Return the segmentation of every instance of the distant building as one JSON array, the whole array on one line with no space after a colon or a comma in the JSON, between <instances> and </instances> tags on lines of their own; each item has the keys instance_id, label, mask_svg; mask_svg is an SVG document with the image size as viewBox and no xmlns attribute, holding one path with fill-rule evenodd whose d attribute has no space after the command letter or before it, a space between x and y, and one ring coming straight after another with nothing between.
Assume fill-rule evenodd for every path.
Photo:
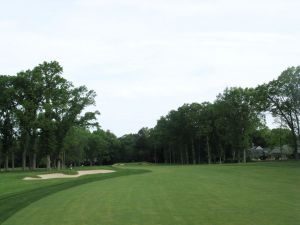
<instances>
[{"instance_id":1,"label":"distant building","mask_svg":"<svg viewBox=\"0 0 300 225\"><path fill-rule=\"evenodd\" d=\"M290 146L288 145L284 145L281 147L277 146L270 149L271 148L263 148L260 146L255 146L250 149L249 150L249 155L251 159L252 160L256 161L257 160L286 160L290 158L293 158L294 149ZM298 146L298 154L300 154L300 146Z\"/></svg>"},{"instance_id":2,"label":"distant building","mask_svg":"<svg viewBox=\"0 0 300 225\"><path fill-rule=\"evenodd\" d=\"M265 151L267 150L265 150L260 146L256 146L258 147L253 147L249 150L250 154L250 158L253 160L259 160L266 159L267 155L268 157L268 152Z\"/></svg>"}]
</instances>

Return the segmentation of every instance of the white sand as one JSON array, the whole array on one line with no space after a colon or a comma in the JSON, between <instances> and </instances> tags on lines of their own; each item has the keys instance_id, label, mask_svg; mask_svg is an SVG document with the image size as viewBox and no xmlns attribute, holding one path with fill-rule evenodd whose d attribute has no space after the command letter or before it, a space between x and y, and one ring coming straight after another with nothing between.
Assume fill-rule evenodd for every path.
<instances>
[{"instance_id":1,"label":"white sand","mask_svg":"<svg viewBox=\"0 0 300 225\"><path fill-rule=\"evenodd\" d=\"M79 177L84 175L97 174L102 174L116 172L112 170L84 170L82 171L78 171L78 174L74 175L68 175L60 173L56 173L46 174L37 175L38 177L39 178L30 177L26 177L22 179L24 180L43 180L47 179L62 178L74 178Z\"/></svg>"}]
</instances>

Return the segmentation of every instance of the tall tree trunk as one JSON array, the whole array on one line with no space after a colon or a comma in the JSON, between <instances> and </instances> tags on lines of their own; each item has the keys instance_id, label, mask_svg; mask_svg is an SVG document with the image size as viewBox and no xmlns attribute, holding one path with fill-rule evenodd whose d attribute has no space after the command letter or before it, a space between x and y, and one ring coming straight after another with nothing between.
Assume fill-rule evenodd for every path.
<instances>
[{"instance_id":1,"label":"tall tree trunk","mask_svg":"<svg viewBox=\"0 0 300 225\"><path fill-rule=\"evenodd\" d=\"M37 156L37 136L36 131L37 130L33 129L33 132L31 136L30 137L30 158L29 156L30 160L29 159L30 163L30 167L32 170L36 170L37 166L36 160Z\"/></svg>"},{"instance_id":2,"label":"tall tree trunk","mask_svg":"<svg viewBox=\"0 0 300 225\"><path fill-rule=\"evenodd\" d=\"M32 161L32 157L29 157L29 164L28 162L30 170L32 170L32 166L33 162Z\"/></svg>"},{"instance_id":3,"label":"tall tree trunk","mask_svg":"<svg viewBox=\"0 0 300 225\"><path fill-rule=\"evenodd\" d=\"M62 153L62 157L61 166L63 170L65 167L65 151L63 151Z\"/></svg>"},{"instance_id":4,"label":"tall tree trunk","mask_svg":"<svg viewBox=\"0 0 300 225\"><path fill-rule=\"evenodd\" d=\"M163 149L163 156L165 165L166 164L168 163L168 157L167 148L165 145Z\"/></svg>"},{"instance_id":5,"label":"tall tree trunk","mask_svg":"<svg viewBox=\"0 0 300 225\"><path fill-rule=\"evenodd\" d=\"M50 170L51 168L51 159L49 153L46 157L47 163L47 170Z\"/></svg>"},{"instance_id":6,"label":"tall tree trunk","mask_svg":"<svg viewBox=\"0 0 300 225\"><path fill-rule=\"evenodd\" d=\"M36 170L36 153L34 152L32 156L32 170Z\"/></svg>"},{"instance_id":7,"label":"tall tree trunk","mask_svg":"<svg viewBox=\"0 0 300 225\"><path fill-rule=\"evenodd\" d=\"M192 138L191 143L192 157L193 164L196 164L196 159L195 150L194 141Z\"/></svg>"},{"instance_id":8,"label":"tall tree trunk","mask_svg":"<svg viewBox=\"0 0 300 225\"><path fill-rule=\"evenodd\" d=\"M102 165L103 165L103 159L102 155L100 155L98 161L99 164ZM75 165L75 162L74 163Z\"/></svg>"},{"instance_id":9,"label":"tall tree trunk","mask_svg":"<svg viewBox=\"0 0 300 225\"><path fill-rule=\"evenodd\" d=\"M156 165L157 163L157 147L155 143L154 145L154 161Z\"/></svg>"},{"instance_id":10,"label":"tall tree trunk","mask_svg":"<svg viewBox=\"0 0 300 225\"><path fill-rule=\"evenodd\" d=\"M297 146L296 144L297 148L295 157L298 161L299 157L298 149L300 142L300 123L299 118L295 112L296 124L297 130L296 128L297 132L297 135L299 140L299 144L298 141L297 139Z\"/></svg>"},{"instance_id":11,"label":"tall tree trunk","mask_svg":"<svg viewBox=\"0 0 300 225\"><path fill-rule=\"evenodd\" d=\"M243 153L243 162L246 163L246 148L244 148Z\"/></svg>"},{"instance_id":12,"label":"tall tree trunk","mask_svg":"<svg viewBox=\"0 0 300 225\"><path fill-rule=\"evenodd\" d=\"M169 144L169 164L172 164L172 151L171 144Z\"/></svg>"},{"instance_id":13,"label":"tall tree trunk","mask_svg":"<svg viewBox=\"0 0 300 225\"><path fill-rule=\"evenodd\" d=\"M299 160L298 147L298 139L296 134L294 133L293 133L294 147L294 155L296 160Z\"/></svg>"},{"instance_id":14,"label":"tall tree trunk","mask_svg":"<svg viewBox=\"0 0 300 225\"><path fill-rule=\"evenodd\" d=\"M223 154L223 149L222 144L219 144L219 163L222 164L222 154L223 156L222 152Z\"/></svg>"},{"instance_id":15,"label":"tall tree trunk","mask_svg":"<svg viewBox=\"0 0 300 225\"><path fill-rule=\"evenodd\" d=\"M61 160L59 158L57 161L57 169L60 170L61 168Z\"/></svg>"},{"instance_id":16,"label":"tall tree trunk","mask_svg":"<svg viewBox=\"0 0 300 225\"><path fill-rule=\"evenodd\" d=\"M211 164L211 155L210 151L209 138L207 134L206 139L207 149L208 163L209 164Z\"/></svg>"},{"instance_id":17,"label":"tall tree trunk","mask_svg":"<svg viewBox=\"0 0 300 225\"><path fill-rule=\"evenodd\" d=\"M177 163L176 152L174 148L172 150L173 160L173 164L176 164Z\"/></svg>"},{"instance_id":18,"label":"tall tree trunk","mask_svg":"<svg viewBox=\"0 0 300 225\"><path fill-rule=\"evenodd\" d=\"M5 171L8 171L9 167L9 159L8 152L5 156Z\"/></svg>"},{"instance_id":19,"label":"tall tree trunk","mask_svg":"<svg viewBox=\"0 0 300 225\"><path fill-rule=\"evenodd\" d=\"M199 150L198 155L198 162L200 165L201 161L201 146L199 142L199 148L198 152Z\"/></svg>"},{"instance_id":20,"label":"tall tree trunk","mask_svg":"<svg viewBox=\"0 0 300 225\"><path fill-rule=\"evenodd\" d=\"M300 134L298 137L297 149L297 153L296 158L297 159L299 160L300 156L299 155L298 149L300 149L299 144L300 146Z\"/></svg>"},{"instance_id":21,"label":"tall tree trunk","mask_svg":"<svg viewBox=\"0 0 300 225\"><path fill-rule=\"evenodd\" d=\"M183 166L184 162L182 149L182 145L180 148L180 157L181 163Z\"/></svg>"},{"instance_id":22,"label":"tall tree trunk","mask_svg":"<svg viewBox=\"0 0 300 225\"><path fill-rule=\"evenodd\" d=\"M14 151L12 151L11 154L11 162L12 170L16 169L15 168L15 160Z\"/></svg>"},{"instance_id":23,"label":"tall tree trunk","mask_svg":"<svg viewBox=\"0 0 300 225\"><path fill-rule=\"evenodd\" d=\"M23 151L22 154L22 169L25 170L26 168L26 151Z\"/></svg>"},{"instance_id":24,"label":"tall tree trunk","mask_svg":"<svg viewBox=\"0 0 300 225\"><path fill-rule=\"evenodd\" d=\"M234 162L236 158L236 151L234 149L233 153L232 157L234 158L232 158L233 162Z\"/></svg>"},{"instance_id":25,"label":"tall tree trunk","mask_svg":"<svg viewBox=\"0 0 300 225\"><path fill-rule=\"evenodd\" d=\"M186 159L186 164L189 164L189 156L188 149L187 145L185 145L185 149Z\"/></svg>"}]
</instances>

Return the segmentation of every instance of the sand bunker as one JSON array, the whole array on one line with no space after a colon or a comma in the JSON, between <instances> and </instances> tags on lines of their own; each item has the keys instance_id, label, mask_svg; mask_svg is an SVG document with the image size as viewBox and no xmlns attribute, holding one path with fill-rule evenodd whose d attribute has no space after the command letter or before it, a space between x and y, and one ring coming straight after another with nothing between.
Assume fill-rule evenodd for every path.
<instances>
[{"instance_id":1,"label":"sand bunker","mask_svg":"<svg viewBox=\"0 0 300 225\"><path fill-rule=\"evenodd\" d=\"M47 179L64 178L74 178L79 177L85 175L98 174L102 174L116 172L112 170L85 170L83 171L78 171L78 174L74 175L68 175L60 173L56 173L46 174L38 175L37 174L38 178L30 177L26 177L22 179L24 180L43 180Z\"/></svg>"}]
</instances>

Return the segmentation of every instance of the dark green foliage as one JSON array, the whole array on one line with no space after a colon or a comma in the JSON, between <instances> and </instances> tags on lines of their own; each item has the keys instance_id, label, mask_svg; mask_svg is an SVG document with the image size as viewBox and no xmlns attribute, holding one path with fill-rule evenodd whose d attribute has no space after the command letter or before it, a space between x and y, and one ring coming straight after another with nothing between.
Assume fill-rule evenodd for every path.
<instances>
[{"instance_id":1,"label":"dark green foliage","mask_svg":"<svg viewBox=\"0 0 300 225\"><path fill-rule=\"evenodd\" d=\"M9 164L8 159L9 155L12 151L13 143L15 135L15 131L14 129L16 122L16 117L14 113L15 111L16 104L15 95L15 91L13 83L14 78L13 78L9 76L0 76L0 138L3 154L5 158L5 168L7 171Z\"/></svg>"},{"instance_id":2,"label":"dark green foliage","mask_svg":"<svg viewBox=\"0 0 300 225\"><path fill-rule=\"evenodd\" d=\"M86 151L88 147L87 145L90 132L85 129L78 127L72 127L68 132L64 140L63 147L63 152L65 153L65 157L66 165L70 165L72 163L75 165L80 165L80 164L83 160L85 157L85 151Z\"/></svg>"},{"instance_id":3,"label":"dark green foliage","mask_svg":"<svg viewBox=\"0 0 300 225\"><path fill-rule=\"evenodd\" d=\"M125 135L120 139L123 150L123 161L147 161L163 163L192 164L206 162L245 162L249 160L248 151L253 145L272 148L276 147L280 147L285 144L294 147L294 158L298 158L296 151L300 136L299 116L300 110L300 67L292 67L283 72L277 79L267 84L259 86L255 89L251 88L226 88L223 93L217 96L217 100L213 103L205 102L201 104L197 103L185 104L176 110L172 110L165 116L160 118L154 128L150 129L149 136L140 134L142 130L136 134ZM275 129L264 132L266 126L264 115L265 111L270 111L276 117L281 117L282 125L286 125L289 129Z\"/></svg>"},{"instance_id":4,"label":"dark green foliage","mask_svg":"<svg viewBox=\"0 0 300 225\"><path fill-rule=\"evenodd\" d=\"M297 144L300 139L300 66L296 67L292 67L282 72L280 76L275 80L269 82L269 83L258 86L256 90L258 102L258 104L263 110L267 110L271 112L275 117L280 118L283 123L290 129L293 136L294 144L294 154L296 159L298 159L299 155L297 152Z\"/></svg>"},{"instance_id":5,"label":"dark green foliage","mask_svg":"<svg viewBox=\"0 0 300 225\"><path fill-rule=\"evenodd\" d=\"M269 148L278 147L285 145L288 145L293 146L293 137L289 129L283 128L276 128L274 129L265 128L254 131L252 135L252 141L254 145L254 146L269 147Z\"/></svg>"},{"instance_id":6,"label":"dark green foliage","mask_svg":"<svg viewBox=\"0 0 300 225\"><path fill-rule=\"evenodd\" d=\"M128 134L119 138L120 143L120 147L119 158L121 159L120 162L132 162L137 161L136 158L136 149L137 135L135 134Z\"/></svg>"},{"instance_id":7,"label":"dark green foliage","mask_svg":"<svg viewBox=\"0 0 300 225\"><path fill-rule=\"evenodd\" d=\"M118 138L112 132L102 130L97 121L99 111L85 112L86 107L95 104L96 93L84 86L74 87L72 83L62 77L63 69L56 61L43 63L31 70L23 71L14 76L0 76L0 157L5 158L5 168L9 167L9 157L13 166L15 161L25 169L29 164L29 168L36 169L36 165L61 168L66 164L71 165L89 164L94 165L112 164L116 162L131 162L146 161L158 163L179 164L238 162L249 160L248 151L253 145L272 148L287 144L294 147L294 157L298 158L297 145L300 139L300 127L299 123L300 107L300 67L287 68L277 79L254 88L242 88L238 87L226 88L213 103L207 102L200 103L184 104L176 110L172 110L166 115L161 117L154 128L141 128L137 134L128 134ZM281 129L268 130L265 124L264 114L267 110L281 121ZM89 128L95 128L92 133Z\"/></svg>"},{"instance_id":8,"label":"dark green foliage","mask_svg":"<svg viewBox=\"0 0 300 225\"><path fill-rule=\"evenodd\" d=\"M45 62L31 70L23 71L14 76L0 76L0 139L6 159L6 167L8 167L8 155L11 151L12 147L13 139L17 140L22 160L22 166L24 170L27 165L27 160L29 157L29 167L35 169L37 165L36 161L38 156L39 161L46 156L47 159L47 167L54 166L60 167L64 165L65 159L65 152L63 151L64 139L71 128L75 126L89 127L98 126L98 123L95 121L99 111L82 113L86 107L95 103L94 99L96 95L94 91L88 89L84 86L74 87L72 83L68 81L61 76L63 71L62 67L56 61L52 62ZM12 164L15 161L12 155Z\"/></svg>"}]
</instances>

